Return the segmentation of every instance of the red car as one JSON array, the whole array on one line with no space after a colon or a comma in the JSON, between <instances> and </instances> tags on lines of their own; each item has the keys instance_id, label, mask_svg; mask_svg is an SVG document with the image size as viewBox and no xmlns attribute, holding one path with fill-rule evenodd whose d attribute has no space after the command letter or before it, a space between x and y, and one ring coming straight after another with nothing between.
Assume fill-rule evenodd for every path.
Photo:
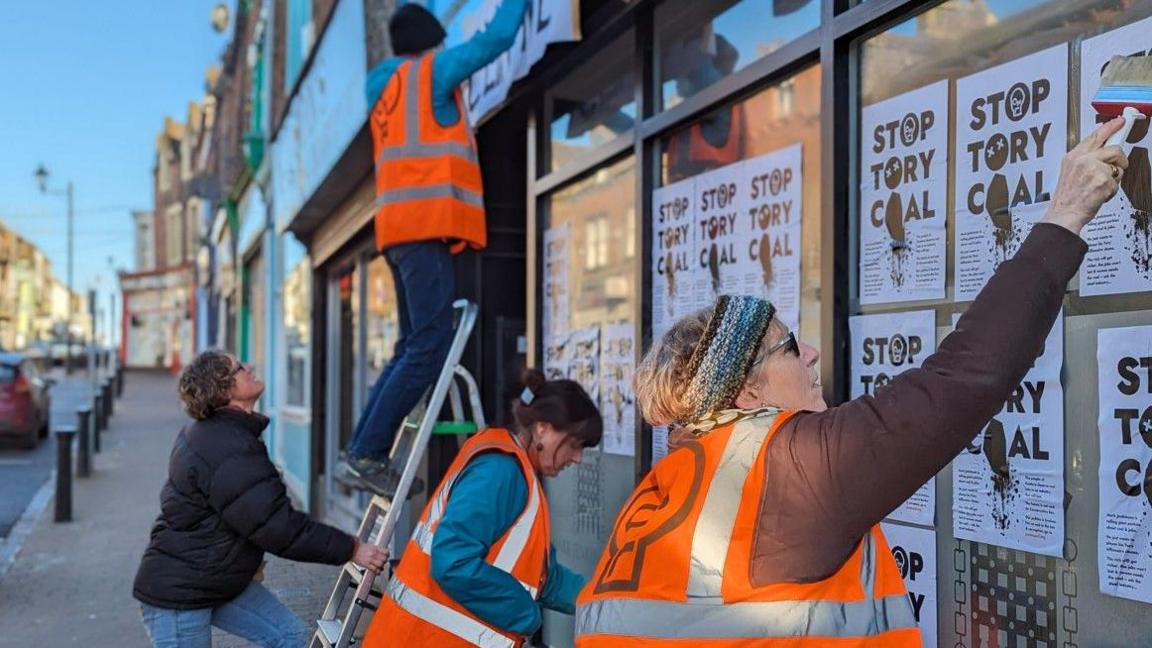
<instances>
[{"instance_id":1,"label":"red car","mask_svg":"<svg viewBox=\"0 0 1152 648\"><path fill-rule=\"evenodd\" d=\"M22 446L30 449L35 447L39 441L47 436L50 412L49 382L43 377L35 364L21 353L0 352L0 439L16 439Z\"/></svg>"}]
</instances>

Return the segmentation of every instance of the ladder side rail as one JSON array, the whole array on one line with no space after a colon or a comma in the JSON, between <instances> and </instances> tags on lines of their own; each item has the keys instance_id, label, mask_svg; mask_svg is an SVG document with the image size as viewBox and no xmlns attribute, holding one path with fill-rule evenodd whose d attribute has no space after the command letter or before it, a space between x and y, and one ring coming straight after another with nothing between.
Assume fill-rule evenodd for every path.
<instances>
[{"instance_id":1,"label":"ladder side rail","mask_svg":"<svg viewBox=\"0 0 1152 648\"><path fill-rule=\"evenodd\" d=\"M456 375L465 383L468 393L470 405L473 416L473 422L475 422L479 430L485 429L487 425L478 385L475 379L469 371L462 366L457 365L455 369Z\"/></svg>"}]
</instances>

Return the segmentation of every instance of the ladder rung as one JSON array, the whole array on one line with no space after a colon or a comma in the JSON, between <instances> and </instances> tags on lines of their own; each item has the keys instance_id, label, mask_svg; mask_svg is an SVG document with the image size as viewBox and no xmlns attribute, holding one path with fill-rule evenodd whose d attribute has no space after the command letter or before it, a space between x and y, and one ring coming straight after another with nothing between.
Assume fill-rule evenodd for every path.
<instances>
[{"instance_id":1,"label":"ladder rung","mask_svg":"<svg viewBox=\"0 0 1152 648\"><path fill-rule=\"evenodd\" d=\"M353 563L349 562L344 564L344 570L348 575L351 582L348 585L349 588L357 588L363 580L365 571ZM384 591L375 587L375 580L373 586L370 590L370 595L381 600L384 596ZM384 574L376 575L376 579L387 578Z\"/></svg>"},{"instance_id":2,"label":"ladder rung","mask_svg":"<svg viewBox=\"0 0 1152 648\"><path fill-rule=\"evenodd\" d=\"M339 639L343 626L342 621L338 620L317 620L320 636L327 646L335 646Z\"/></svg>"},{"instance_id":3,"label":"ladder rung","mask_svg":"<svg viewBox=\"0 0 1152 648\"><path fill-rule=\"evenodd\" d=\"M446 422L438 422L433 426L432 434L437 435L447 435L470 434L477 432L479 428L476 423L468 421L456 422Z\"/></svg>"}]
</instances>

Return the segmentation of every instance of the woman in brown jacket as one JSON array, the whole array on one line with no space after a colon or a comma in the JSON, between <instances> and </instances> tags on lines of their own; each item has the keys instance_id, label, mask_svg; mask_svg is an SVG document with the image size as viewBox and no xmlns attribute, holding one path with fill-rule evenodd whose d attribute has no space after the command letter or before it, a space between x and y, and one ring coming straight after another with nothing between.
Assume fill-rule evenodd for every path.
<instances>
[{"instance_id":1,"label":"woman in brown jacket","mask_svg":"<svg viewBox=\"0 0 1152 648\"><path fill-rule=\"evenodd\" d=\"M818 350L797 341L764 299L724 297L714 307L679 320L647 354L635 376L637 400L649 424L682 426L706 446L695 453L712 457L706 437L713 428L737 439L740 421L774 428L754 450L756 459L724 456L718 465L706 464L698 503L684 505L683 514L660 511L691 474L671 475L658 464L633 495L581 600L577 615L578 646L612 645L612 641L697 639L702 646L745 631L741 639L820 636L819 605L789 600L786 614L775 615L728 599L732 582L745 582L756 592L770 597L773 585L816 584L835 577L844 582L842 569L861 562L862 538L879 537L872 528L948 463L980 432L1035 361L1060 309L1068 281L1076 273L1088 247L1078 234L1116 190L1127 161L1120 148L1102 145L1124 122L1114 119L1089 136L1065 157L1050 209L1013 258L1003 263L934 355L875 392L833 408L826 406L817 370ZM828 614L829 625L842 637L876 636L903 628L907 615L894 595L892 609L867 609L854 620ZM695 627L687 618L700 607L713 608ZM728 517L709 514L709 507L732 508ZM732 462L743 463L742 472L732 479ZM729 546L751 554L735 557L726 553ZM733 528L732 519L748 520L748 528ZM716 624L718 613L737 623ZM747 572L731 573L734 565L747 565ZM644 563L666 565L660 570L645 568ZM902 620L894 626L888 612Z\"/></svg>"}]
</instances>

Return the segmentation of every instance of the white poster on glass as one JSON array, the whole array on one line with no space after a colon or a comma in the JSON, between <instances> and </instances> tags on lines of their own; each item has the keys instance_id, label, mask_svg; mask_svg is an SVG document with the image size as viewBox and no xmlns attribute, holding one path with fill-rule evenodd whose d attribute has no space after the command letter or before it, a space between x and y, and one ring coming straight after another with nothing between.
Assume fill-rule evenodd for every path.
<instances>
[{"instance_id":1,"label":"white poster on glass","mask_svg":"<svg viewBox=\"0 0 1152 648\"><path fill-rule=\"evenodd\" d=\"M861 154L860 241L860 301L865 304L937 299L945 297L949 82L945 80L863 108L861 131L864 135Z\"/></svg>"},{"instance_id":2,"label":"white poster on glass","mask_svg":"<svg viewBox=\"0 0 1152 648\"><path fill-rule=\"evenodd\" d=\"M747 294L750 287L746 285L747 269L743 261L747 256L737 253L750 237L747 219L741 211L742 201L738 199L739 192L747 190L741 181L741 162L699 174L693 178L697 197L695 204L695 250L694 254L697 308L703 308L712 305L717 297L724 294Z\"/></svg>"},{"instance_id":3,"label":"white poster on glass","mask_svg":"<svg viewBox=\"0 0 1152 648\"><path fill-rule=\"evenodd\" d=\"M652 230L653 234L651 268L651 295L653 340L658 340L673 323L696 308L696 299L693 293L696 283L695 279L699 265L695 252L695 180L690 178L655 190L652 195Z\"/></svg>"},{"instance_id":4,"label":"white poster on glass","mask_svg":"<svg viewBox=\"0 0 1152 648\"><path fill-rule=\"evenodd\" d=\"M543 326L545 345L562 342L568 331L570 311L569 275L570 239L570 228L567 222L544 231L543 278Z\"/></svg>"},{"instance_id":5,"label":"white poster on glass","mask_svg":"<svg viewBox=\"0 0 1152 648\"><path fill-rule=\"evenodd\" d=\"M854 316L850 318L851 350L851 398L870 395L883 388L894 377L911 368L919 367L935 348L935 312L929 310L886 314ZM935 477L934 477L887 517L892 520L931 526L935 524Z\"/></svg>"},{"instance_id":6,"label":"white poster on glass","mask_svg":"<svg viewBox=\"0 0 1152 648\"><path fill-rule=\"evenodd\" d=\"M1146 119L1137 122L1124 146L1129 162L1129 167L1122 178L1120 192L1102 207L1095 219L1085 227L1083 237L1089 244L1089 251L1081 269L1080 288L1081 295L1095 295L1152 291L1152 168L1149 161L1152 148L1152 129ZM1091 102L1100 86L1100 78L1112 55L1152 55L1152 17L1083 41L1081 48L1081 137L1088 135L1099 125Z\"/></svg>"},{"instance_id":7,"label":"white poster on glass","mask_svg":"<svg viewBox=\"0 0 1152 648\"><path fill-rule=\"evenodd\" d=\"M635 452L635 403L631 382L635 364L634 327L630 322L603 325L600 337L600 388L599 401L603 422L603 439L601 448L606 453L632 456Z\"/></svg>"},{"instance_id":8,"label":"white poster on glass","mask_svg":"<svg viewBox=\"0 0 1152 648\"><path fill-rule=\"evenodd\" d=\"M955 301L972 301L1000 263L1012 256L1026 235L1017 212L1021 207L1042 201L1054 190L1067 140L1067 44L1063 44L957 80L955 211L956 221ZM1035 220L1036 210L1029 214Z\"/></svg>"},{"instance_id":9,"label":"white poster on glass","mask_svg":"<svg viewBox=\"0 0 1152 648\"><path fill-rule=\"evenodd\" d=\"M923 648L935 648L937 644L938 614L937 607L937 557L935 531L893 523L882 523L881 527L908 591L908 596L921 633Z\"/></svg>"},{"instance_id":10,"label":"white poster on glass","mask_svg":"<svg viewBox=\"0 0 1152 648\"><path fill-rule=\"evenodd\" d=\"M1064 428L1063 392L1060 376L1063 360L1063 317L1061 313L1045 341L1043 352L999 411L953 463L953 535L957 538L1057 557L1062 557L1065 536L1064 503Z\"/></svg>"},{"instance_id":11,"label":"white poster on glass","mask_svg":"<svg viewBox=\"0 0 1152 648\"><path fill-rule=\"evenodd\" d=\"M1104 594L1152 603L1152 483L1149 476L1152 459L1152 325L1120 328L1102 329L1098 332L1098 366L1100 463L1098 474L1099 502L1098 537L1098 576L1101 590Z\"/></svg>"},{"instance_id":12,"label":"white poster on glass","mask_svg":"<svg viewBox=\"0 0 1152 648\"><path fill-rule=\"evenodd\" d=\"M739 218L745 219L746 225L738 229L746 238L736 251L743 277L741 294L763 296L772 301L777 310L777 316L792 329L798 328L800 300L800 246L802 211L802 146L798 144L739 163L741 188L737 193Z\"/></svg>"}]
</instances>

